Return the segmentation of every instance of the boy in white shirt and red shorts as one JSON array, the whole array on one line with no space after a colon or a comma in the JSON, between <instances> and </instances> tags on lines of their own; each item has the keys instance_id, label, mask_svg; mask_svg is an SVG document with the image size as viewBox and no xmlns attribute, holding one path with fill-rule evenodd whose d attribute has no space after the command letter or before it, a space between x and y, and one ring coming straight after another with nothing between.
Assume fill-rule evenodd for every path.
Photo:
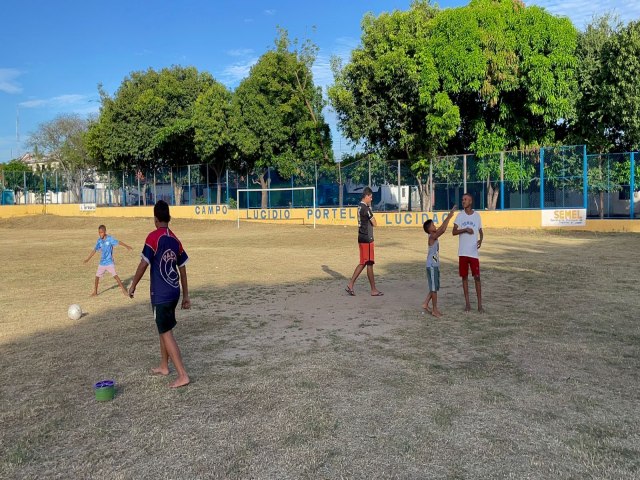
<instances>
[{"instance_id":1,"label":"boy in white shirt and red shorts","mask_svg":"<svg viewBox=\"0 0 640 480\"><path fill-rule=\"evenodd\" d=\"M465 193L462 198L462 204L463 210L459 212L454 223L453 236L459 236L459 273L461 277L465 299L465 313L471 310L469 295L468 276L470 270L475 282L475 288L477 296L478 311L483 314L481 291L479 254L478 251L482 244L483 238L482 222L479 214L473 210L473 198L470 194Z\"/></svg>"}]
</instances>

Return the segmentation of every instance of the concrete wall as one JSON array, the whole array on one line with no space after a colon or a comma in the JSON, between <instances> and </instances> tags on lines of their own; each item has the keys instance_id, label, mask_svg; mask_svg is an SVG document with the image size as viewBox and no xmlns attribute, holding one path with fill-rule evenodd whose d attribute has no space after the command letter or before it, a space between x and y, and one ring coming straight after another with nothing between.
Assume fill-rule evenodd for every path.
<instances>
[{"instance_id":1,"label":"concrete wall","mask_svg":"<svg viewBox=\"0 0 640 480\"><path fill-rule=\"evenodd\" d=\"M316 225L357 225L357 211L356 207L336 208L258 209L242 210L230 209L227 205L197 205L193 206L171 206L171 214L173 218L227 221L237 221L239 213L240 222L262 222L312 225L315 216ZM82 206L77 204L64 204L62 205L20 205L0 207L0 218L45 214L63 216L107 218L120 217L140 218L153 216L153 207L96 207L90 206L88 211L81 211ZM479 210L484 228L500 228L533 229L542 228L541 210L516 210L494 211ZM446 217L446 212L374 212L379 227L421 227L424 221L431 218L438 224ZM640 232L640 220L586 219L586 226L574 227L561 227L565 229L606 232Z\"/></svg>"}]
</instances>

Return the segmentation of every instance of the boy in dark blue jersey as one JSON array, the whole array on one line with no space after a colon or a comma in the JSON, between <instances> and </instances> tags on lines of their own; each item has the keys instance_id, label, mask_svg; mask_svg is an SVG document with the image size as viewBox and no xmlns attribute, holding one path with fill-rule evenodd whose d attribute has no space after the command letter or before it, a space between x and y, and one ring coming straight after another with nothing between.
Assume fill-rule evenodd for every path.
<instances>
[{"instance_id":1,"label":"boy in dark blue jersey","mask_svg":"<svg viewBox=\"0 0 640 480\"><path fill-rule=\"evenodd\" d=\"M180 298L180 286L182 286L182 309L189 309L191 305L188 290L186 267L188 257L177 237L169 230L168 225L170 218L169 207L167 203L161 200L154 205L154 217L156 229L148 235L142 253L142 258L129 289L129 296L133 297L137 285L146 272L147 267L151 265L151 300L154 316L160 337L161 362L157 368L152 369L152 374L169 375L168 363L170 358L176 369L178 378L168 386L175 388L187 385L190 381L183 363L180 350L171 330L176 326L175 311Z\"/></svg>"}]
</instances>

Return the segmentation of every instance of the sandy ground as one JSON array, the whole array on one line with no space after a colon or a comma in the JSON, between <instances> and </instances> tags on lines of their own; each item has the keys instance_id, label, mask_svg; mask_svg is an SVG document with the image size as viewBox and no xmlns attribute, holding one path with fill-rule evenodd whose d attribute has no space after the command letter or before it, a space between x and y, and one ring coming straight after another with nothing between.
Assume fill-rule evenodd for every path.
<instances>
[{"instance_id":1,"label":"sandy ground","mask_svg":"<svg viewBox=\"0 0 640 480\"><path fill-rule=\"evenodd\" d=\"M188 271L193 309L179 311L176 335L193 382L189 387L170 392L167 379L148 375L158 358L158 342L148 304L148 276L141 283L133 301L122 295L111 278L104 277L98 297L89 298L97 261L81 264L95 243L100 220L44 216L0 221L0 261L5 276L0 289L0 371L4 372L0 390L0 478L484 478L636 478L639 471L640 329L637 319L639 273L633 267L638 235L487 230L481 257L485 314L465 313L456 260L456 239L447 234L442 240L441 320L424 314L420 306L427 291L424 270L426 238L419 229L376 229L376 280L384 297L370 297L365 274L357 281L355 298L343 291L358 259L354 228L264 225L178 220L172 224L190 256ZM150 219L106 219L108 233L135 247L133 252L116 251L117 269L126 285L132 278L145 236L152 227ZM104 378L115 378L118 388L114 401L97 404L90 386ZM78 302L86 314L75 323L66 317L67 306Z\"/></svg>"}]
</instances>

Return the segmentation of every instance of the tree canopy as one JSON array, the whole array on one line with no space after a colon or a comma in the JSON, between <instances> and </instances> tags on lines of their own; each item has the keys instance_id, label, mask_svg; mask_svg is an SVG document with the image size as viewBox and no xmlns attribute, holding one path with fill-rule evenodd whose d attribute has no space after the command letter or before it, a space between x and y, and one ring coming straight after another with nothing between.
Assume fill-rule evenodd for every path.
<instances>
[{"instance_id":1,"label":"tree canopy","mask_svg":"<svg viewBox=\"0 0 640 480\"><path fill-rule=\"evenodd\" d=\"M102 103L99 119L89 128L88 145L91 154L104 166L112 168L133 169L152 169L165 165L184 165L195 162L196 156L194 139L193 110L196 99L214 83L213 77L207 72L199 72L193 67L182 67L177 66L156 71L152 69L131 73L123 82L112 98L100 87Z\"/></svg>"},{"instance_id":2,"label":"tree canopy","mask_svg":"<svg viewBox=\"0 0 640 480\"><path fill-rule=\"evenodd\" d=\"M320 89L315 87L311 70L316 51L315 47L307 42L300 50L290 50L291 44L285 31L280 31L275 48L265 53L251 69L248 77L243 80L233 94L232 105L232 122L236 145L247 170L257 175L257 180L263 187L267 186L264 173L268 167L274 167L284 179L300 173L304 164L310 162L328 162L332 160L330 130L323 117L322 110L324 103ZM263 206L266 198L263 194Z\"/></svg>"}]
</instances>

